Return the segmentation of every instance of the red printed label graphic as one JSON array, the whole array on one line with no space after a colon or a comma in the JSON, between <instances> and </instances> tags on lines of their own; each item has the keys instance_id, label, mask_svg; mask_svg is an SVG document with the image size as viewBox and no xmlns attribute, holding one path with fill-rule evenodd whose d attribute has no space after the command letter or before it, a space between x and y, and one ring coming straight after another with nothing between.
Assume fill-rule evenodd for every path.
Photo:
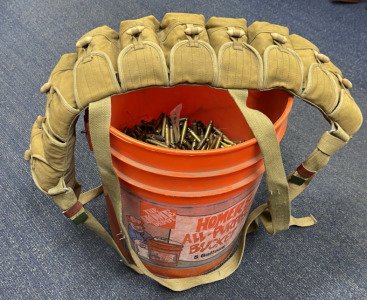
<instances>
[{"instance_id":1,"label":"red printed label graphic","mask_svg":"<svg viewBox=\"0 0 367 300\"><path fill-rule=\"evenodd\" d=\"M156 260L162 262L166 264L173 263L171 264L176 264L177 260L177 256L176 254L164 253L164 252L152 249L149 255L151 260Z\"/></svg>"},{"instance_id":2,"label":"red printed label graphic","mask_svg":"<svg viewBox=\"0 0 367 300\"><path fill-rule=\"evenodd\" d=\"M176 220L176 210L171 209L167 208L161 208L150 204L145 202L141 202L140 205L140 216L142 220L146 223L159 227L165 228L169 228L173 229L175 228Z\"/></svg>"}]
</instances>

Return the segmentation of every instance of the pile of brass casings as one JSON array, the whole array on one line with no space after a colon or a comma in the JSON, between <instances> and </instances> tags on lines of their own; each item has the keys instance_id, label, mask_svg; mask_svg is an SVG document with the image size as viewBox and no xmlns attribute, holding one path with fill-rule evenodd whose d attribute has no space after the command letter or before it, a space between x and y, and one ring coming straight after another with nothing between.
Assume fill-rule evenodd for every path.
<instances>
[{"instance_id":1,"label":"pile of brass casings","mask_svg":"<svg viewBox=\"0 0 367 300\"><path fill-rule=\"evenodd\" d=\"M206 125L200 121L193 120L191 125L189 128L189 119L186 117L178 118L174 115L169 116L162 112L157 119L153 119L150 121L141 120L140 124L136 124L133 128L125 127L122 132L127 135L141 141L158 146L169 148L187 150L207 150L233 146L244 141L232 141L219 129L213 126L213 121L211 121Z\"/></svg>"}]
</instances>

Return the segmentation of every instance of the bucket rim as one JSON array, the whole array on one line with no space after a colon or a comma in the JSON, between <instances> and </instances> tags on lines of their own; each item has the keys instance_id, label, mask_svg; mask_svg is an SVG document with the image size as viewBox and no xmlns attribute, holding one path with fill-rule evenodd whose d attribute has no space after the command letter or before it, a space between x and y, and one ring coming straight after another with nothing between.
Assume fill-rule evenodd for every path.
<instances>
[{"instance_id":1,"label":"bucket rim","mask_svg":"<svg viewBox=\"0 0 367 300\"><path fill-rule=\"evenodd\" d=\"M219 153L229 153L241 150L248 147L252 146L258 142L255 137L248 140L232 146L223 148L215 149L202 150L198 151L178 149L166 148L150 144L136 139L125 134L121 131L114 127L111 124L109 129L110 133L118 138L123 140L128 143L132 144L139 147L143 147L151 151L153 151L171 155L190 156L201 156L216 155ZM284 122L288 117L292 107L294 99L294 96L290 93L285 91L286 95L288 93L287 102L284 110L280 116L273 125L274 129L277 130Z\"/></svg>"}]
</instances>

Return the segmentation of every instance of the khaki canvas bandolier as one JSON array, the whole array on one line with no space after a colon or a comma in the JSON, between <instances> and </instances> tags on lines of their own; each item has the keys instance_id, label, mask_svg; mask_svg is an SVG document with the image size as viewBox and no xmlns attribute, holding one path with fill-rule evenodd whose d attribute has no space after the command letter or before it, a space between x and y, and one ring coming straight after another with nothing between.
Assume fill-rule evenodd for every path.
<instances>
[{"instance_id":1,"label":"khaki canvas bandolier","mask_svg":"<svg viewBox=\"0 0 367 300\"><path fill-rule=\"evenodd\" d=\"M33 179L38 188L52 198L66 216L77 224L82 223L93 230L104 239L119 253L126 264L138 272L149 276L164 286L177 291L222 279L233 273L241 261L245 243L246 234L256 228L260 219L270 235L288 228L293 225L308 226L317 223L312 215L302 218L295 218L291 215L290 202L306 188L319 170L327 164L331 155L344 146L358 130L362 123L362 116L349 91L352 85L335 65L313 43L298 35L289 33L288 28L264 22L256 22L248 27L245 19L212 17L205 23L204 15L177 13L167 13L161 23L153 16L121 22L119 33L106 26L96 28L82 36L76 43L76 53L64 54L53 70L47 82L40 88L47 96L45 115L36 119L31 132L30 149L25 152L25 159L30 160ZM124 257L112 237L83 205L103 192L102 186L81 194L81 186L75 178L74 151L75 139L75 124L82 111L89 107L89 129L95 155L103 186L111 199L123 236L129 236L122 222L120 189L118 179L112 166L109 144L109 130L111 114L111 96L146 87L157 86L169 87L180 84L208 85L214 88L227 89L245 117L259 144L264 160L266 181L269 192L269 198L266 203L254 209L247 219L242 232L242 239L235 253L222 266L207 274L182 279L162 278L151 273L142 263L126 238L126 243L133 259L132 264ZM284 89L320 110L332 127L323 134L314 151L294 172L287 177L284 170L277 138L271 121L263 114L246 106L247 92L253 90Z\"/></svg>"}]
</instances>

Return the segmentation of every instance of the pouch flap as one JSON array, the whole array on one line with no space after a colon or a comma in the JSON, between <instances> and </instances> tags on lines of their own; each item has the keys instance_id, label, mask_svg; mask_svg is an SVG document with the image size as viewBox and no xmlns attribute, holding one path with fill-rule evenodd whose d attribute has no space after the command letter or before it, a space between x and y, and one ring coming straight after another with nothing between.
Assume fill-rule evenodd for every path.
<instances>
[{"instance_id":1,"label":"pouch flap","mask_svg":"<svg viewBox=\"0 0 367 300\"><path fill-rule=\"evenodd\" d=\"M118 67L121 86L122 91L132 90L149 86L167 86L169 83L166 63L163 52L159 45L159 41L157 32L159 28L159 23L152 15L138 20L130 20L121 22L120 27L120 36L123 49L119 55L118 60Z\"/></svg>"},{"instance_id":2,"label":"pouch flap","mask_svg":"<svg viewBox=\"0 0 367 300\"><path fill-rule=\"evenodd\" d=\"M263 64L260 56L256 49L246 43L247 39L247 28L245 19L237 19L212 17L207 24L207 28L210 42L218 56L218 86L225 88L235 88L260 89L263 82Z\"/></svg>"},{"instance_id":3,"label":"pouch flap","mask_svg":"<svg viewBox=\"0 0 367 300\"><path fill-rule=\"evenodd\" d=\"M159 32L160 25L159 21L153 16L148 16L139 19L133 20L126 20L121 22L119 32L121 47L122 50L127 46L133 43L132 40L134 36L136 31L140 31L139 34L143 41L147 41L152 42L159 45L158 30Z\"/></svg>"},{"instance_id":4,"label":"pouch flap","mask_svg":"<svg viewBox=\"0 0 367 300\"><path fill-rule=\"evenodd\" d=\"M120 86L117 80L115 72L110 60L105 52L92 52L89 56L81 57L76 63L74 67L74 84L76 101L79 109L86 107L90 103L121 92Z\"/></svg>"},{"instance_id":5,"label":"pouch flap","mask_svg":"<svg viewBox=\"0 0 367 300\"><path fill-rule=\"evenodd\" d=\"M30 145L31 155L31 171L33 179L36 185L42 192L46 193L51 188L56 185L64 171L56 170L50 166L45 157L44 146L43 148L42 129L38 125L36 121L32 127L31 136L31 141Z\"/></svg>"},{"instance_id":6,"label":"pouch flap","mask_svg":"<svg viewBox=\"0 0 367 300\"><path fill-rule=\"evenodd\" d=\"M107 26L102 26L92 30L84 35L77 41L76 46L78 57L79 60L82 57L89 56L93 52L102 51L107 55L111 62L114 70L117 72L117 58L120 51L119 35L116 31Z\"/></svg>"},{"instance_id":7,"label":"pouch flap","mask_svg":"<svg viewBox=\"0 0 367 300\"><path fill-rule=\"evenodd\" d=\"M350 94L348 90L342 89L340 94L340 98L339 102L337 106L333 112L329 114L329 117L343 128L344 131L351 136L358 131L362 124L363 118L361 112L359 108Z\"/></svg>"},{"instance_id":8,"label":"pouch flap","mask_svg":"<svg viewBox=\"0 0 367 300\"><path fill-rule=\"evenodd\" d=\"M264 70L264 78L263 87L264 89L277 88L283 88L288 89L297 94L302 93L303 81L303 67L301 59L293 49L292 51L292 44L289 37L289 31L287 27L272 24L265 22L254 22L248 29L248 43L255 48L263 58Z\"/></svg>"},{"instance_id":9,"label":"pouch flap","mask_svg":"<svg viewBox=\"0 0 367 300\"><path fill-rule=\"evenodd\" d=\"M71 128L74 123L80 112L80 111L71 107L57 88L53 88L53 91L49 94L47 98L46 111L46 121L51 133L59 140L66 142L69 137L74 134L74 130Z\"/></svg>"},{"instance_id":10,"label":"pouch flap","mask_svg":"<svg viewBox=\"0 0 367 300\"><path fill-rule=\"evenodd\" d=\"M174 85L182 83L190 83L216 85L217 81L217 59L214 51L209 42L208 34L205 29L205 19L203 15L180 13L169 13L164 16L161 26L162 30L161 35L161 43L170 73L170 85Z\"/></svg>"},{"instance_id":11,"label":"pouch flap","mask_svg":"<svg viewBox=\"0 0 367 300\"><path fill-rule=\"evenodd\" d=\"M332 111L334 109L338 102L340 91L340 87L339 87L335 76L334 76L324 68L321 64L317 63L313 63L308 69L306 80L306 85L303 91L300 96L307 99L327 113Z\"/></svg>"}]
</instances>

